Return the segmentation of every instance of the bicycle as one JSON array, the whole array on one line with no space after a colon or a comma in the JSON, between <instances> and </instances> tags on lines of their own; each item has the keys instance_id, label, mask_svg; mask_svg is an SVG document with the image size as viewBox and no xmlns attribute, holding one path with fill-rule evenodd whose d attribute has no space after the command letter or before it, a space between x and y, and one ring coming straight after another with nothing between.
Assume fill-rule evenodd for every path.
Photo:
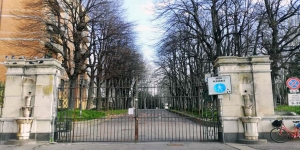
<instances>
[{"instance_id":1,"label":"bicycle","mask_svg":"<svg viewBox=\"0 0 300 150\"><path fill-rule=\"evenodd\" d=\"M274 127L270 132L270 136L272 140L278 143L283 143L287 141L289 137L290 138L294 138L292 139L299 138L300 138L299 127L300 129L300 121L294 121L292 122L297 124L294 124L294 131L289 130L284 124L282 120L276 120L272 122L273 127Z\"/></svg>"}]
</instances>

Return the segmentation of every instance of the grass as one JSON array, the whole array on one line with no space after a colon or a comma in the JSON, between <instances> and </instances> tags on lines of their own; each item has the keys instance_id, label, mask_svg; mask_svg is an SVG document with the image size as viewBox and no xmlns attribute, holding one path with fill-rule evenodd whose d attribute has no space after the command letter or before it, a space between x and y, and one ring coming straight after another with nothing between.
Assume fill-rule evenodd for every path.
<instances>
[{"instance_id":1,"label":"grass","mask_svg":"<svg viewBox=\"0 0 300 150\"><path fill-rule=\"evenodd\" d=\"M185 111L175 110L171 110L176 112L179 113L184 114L190 116L200 118L198 117L202 117L201 112L203 111L201 111L199 115L199 111ZM217 112L216 109L213 113L213 115L212 114L210 110L208 111L204 110L203 113L203 118L210 118L214 116L217 116Z\"/></svg>"},{"instance_id":2,"label":"grass","mask_svg":"<svg viewBox=\"0 0 300 150\"><path fill-rule=\"evenodd\" d=\"M294 106L282 105L278 105L275 109L276 112L294 112L298 114L300 114L300 106Z\"/></svg>"},{"instance_id":3,"label":"grass","mask_svg":"<svg viewBox=\"0 0 300 150\"><path fill-rule=\"evenodd\" d=\"M96 119L105 118L106 116L115 115L123 114L127 113L128 110L127 109L115 110L102 111L92 110L82 110L82 113L80 117L80 110L76 109L77 110L66 110L58 111L57 116L60 120L65 119L63 118L75 119L77 121L89 120Z\"/></svg>"},{"instance_id":4,"label":"grass","mask_svg":"<svg viewBox=\"0 0 300 150\"><path fill-rule=\"evenodd\" d=\"M182 114L183 114L194 117L200 117L200 115L198 111L197 112L195 111L183 111L172 109L172 111Z\"/></svg>"},{"instance_id":5,"label":"grass","mask_svg":"<svg viewBox=\"0 0 300 150\"><path fill-rule=\"evenodd\" d=\"M106 115L115 115L124 114L128 112L128 110L126 109L122 109L120 110L112 110L104 111Z\"/></svg>"}]
</instances>

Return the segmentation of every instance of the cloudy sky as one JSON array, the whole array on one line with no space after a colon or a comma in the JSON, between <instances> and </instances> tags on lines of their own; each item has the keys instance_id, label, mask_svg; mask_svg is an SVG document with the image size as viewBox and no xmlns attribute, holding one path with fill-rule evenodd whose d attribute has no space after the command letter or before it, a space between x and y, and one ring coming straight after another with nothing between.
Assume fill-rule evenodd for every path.
<instances>
[{"instance_id":1,"label":"cloudy sky","mask_svg":"<svg viewBox=\"0 0 300 150\"><path fill-rule=\"evenodd\" d=\"M151 60L150 61L154 59L155 52L153 45L156 41L156 40L159 35L159 30L155 27L155 23L150 20L154 18L154 14L153 10L154 6L153 0L124 0L124 6L126 10L127 8L127 13L123 16L127 16L130 22L131 21L135 22L137 25L135 29L137 34L138 34L138 38L137 44L140 45L141 51L144 55L144 59L149 60Z\"/></svg>"}]
</instances>

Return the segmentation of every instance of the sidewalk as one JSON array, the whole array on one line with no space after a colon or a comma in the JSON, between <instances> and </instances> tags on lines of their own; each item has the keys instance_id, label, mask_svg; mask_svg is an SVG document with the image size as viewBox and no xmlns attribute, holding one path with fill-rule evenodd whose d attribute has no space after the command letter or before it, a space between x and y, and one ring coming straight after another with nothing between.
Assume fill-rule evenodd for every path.
<instances>
[{"instance_id":1,"label":"sidewalk","mask_svg":"<svg viewBox=\"0 0 300 150\"><path fill-rule=\"evenodd\" d=\"M96 142L74 143L56 143L52 144L43 142L39 142L35 144L31 145L25 145L21 146L13 145L0 145L0 150L70 150L68 149L75 150L121 150L119 149L126 150L275 150L273 149L280 150L300 150L300 140L293 140L285 143L272 143L272 142L264 144L255 144L249 145L234 143L227 143L225 144L217 142L176 142L172 143L168 142L157 142L135 143L106 143Z\"/></svg>"},{"instance_id":2,"label":"sidewalk","mask_svg":"<svg viewBox=\"0 0 300 150\"><path fill-rule=\"evenodd\" d=\"M236 148L233 146L239 146L244 150L253 150L248 147L240 145L234 145L236 144L229 145L217 142L177 142L172 143L162 142L158 142L136 143L99 143L93 142L91 143L57 143L53 144L45 143L39 143L32 145L17 146L15 145L0 145L0 149L3 150L70 150L68 149L77 150L121 150L119 149L126 150L235 150L240 148Z\"/></svg>"}]
</instances>

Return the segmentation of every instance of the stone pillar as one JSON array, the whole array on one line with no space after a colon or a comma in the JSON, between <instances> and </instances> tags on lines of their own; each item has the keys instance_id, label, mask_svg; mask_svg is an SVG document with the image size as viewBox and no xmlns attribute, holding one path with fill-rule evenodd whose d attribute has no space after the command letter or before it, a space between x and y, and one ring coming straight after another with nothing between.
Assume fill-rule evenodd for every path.
<instances>
[{"instance_id":1,"label":"stone pillar","mask_svg":"<svg viewBox=\"0 0 300 150\"><path fill-rule=\"evenodd\" d=\"M1 140L16 139L17 127L17 121L20 122L20 117L22 120L23 114L22 107L26 106L25 99L28 99L28 96L31 95L31 105L32 109L31 113L31 117L33 120L30 131L30 138L32 139L49 141L51 135L54 130L53 126L53 122L56 114L57 104L57 89L59 85L61 72L63 69L58 61L54 59L43 59L33 60L15 59L11 59L6 62L5 66L7 67L5 92L4 105L2 114L2 118L0 118L0 136L5 137Z\"/></svg>"},{"instance_id":2,"label":"stone pillar","mask_svg":"<svg viewBox=\"0 0 300 150\"><path fill-rule=\"evenodd\" d=\"M270 65L271 61L269 60L269 56L258 56L254 57L254 55L251 60L251 62L253 70L253 76L254 82L253 80L254 86L254 92L256 103L256 116L265 116L274 115L274 108L272 88L271 74Z\"/></svg>"},{"instance_id":3,"label":"stone pillar","mask_svg":"<svg viewBox=\"0 0 300 150\"><path fill-rule=\"evenodd\" d=\"M224 134L225 142L236 142L238 139L245 138L246 128L249 128L249 124L245 126L244 125L242 117L245 117L243 107L245 107L245 101L243 97L248 97L244 95L248 95L250 97L252 112L252 114L247 116L257 117L261 117L265 116L274 115L274 111L272 90L270 63L269 56L263 56L241 57L232 56L228 57L220 57L216 59L214 68L218 70L217 71L218 76L228 75L231 76L232 92L230 95L224 95L222 99L222 116L224 127ZM258 126L260 125L258 122Z\"/></svg>"}]
</instances>

